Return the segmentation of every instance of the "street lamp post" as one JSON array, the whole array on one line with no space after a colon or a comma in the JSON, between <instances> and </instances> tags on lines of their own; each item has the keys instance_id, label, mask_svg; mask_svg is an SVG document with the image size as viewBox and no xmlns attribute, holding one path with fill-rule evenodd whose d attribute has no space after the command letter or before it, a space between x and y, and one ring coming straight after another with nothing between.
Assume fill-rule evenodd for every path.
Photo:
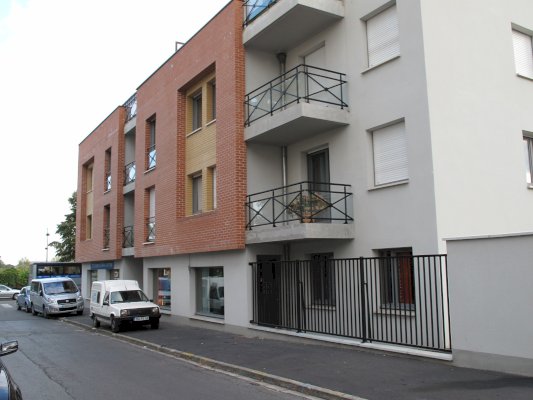
<instances>
[{"instance_id":1,"label":"street lamp post","mask_svg":"<svg viewBox=\"0 0 533 400\"><path fill-rule=\"evenodd\" d=\"M48 262L48 256L49 240L49 234L48 229L47 227L46 236L46 248L45 246L46 254L46 262Z\"/></svg>"}]
</instances>

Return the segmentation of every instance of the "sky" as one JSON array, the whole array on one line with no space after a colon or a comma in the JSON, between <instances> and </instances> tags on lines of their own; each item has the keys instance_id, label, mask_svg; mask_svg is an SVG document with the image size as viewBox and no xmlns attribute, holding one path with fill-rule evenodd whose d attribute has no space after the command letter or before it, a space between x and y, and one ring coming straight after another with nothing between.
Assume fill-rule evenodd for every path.
<instances>
[{"instance_id":1,"label":"sky","mask_svg":"<svg viewBox=\"0 0 533 400\"><path fill-rule=\"evenodd\" d=\"M143 81L173 54L176 41L186 42L222 8L227 4L229 0L206 0L189 2L178 0L0 0L0 259L6 264L16 265L20 259L27 258L31 261L45 261L47 257L47 241L60 240L56 232L57 226L70 211L68 199L77 188L78 144L119 105L123 104ZM48 261L52 260L55 255L54 249L49 246Z\"/></svg>"}]
</instances>

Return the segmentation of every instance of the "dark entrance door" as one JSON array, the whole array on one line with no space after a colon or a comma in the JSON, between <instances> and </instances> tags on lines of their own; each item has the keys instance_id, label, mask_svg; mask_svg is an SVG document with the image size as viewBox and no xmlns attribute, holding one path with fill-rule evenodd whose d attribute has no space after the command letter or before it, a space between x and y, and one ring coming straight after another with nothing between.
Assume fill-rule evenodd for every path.
<instances>
[{"instance_id":1,"label":"dark entrance door","mask_svg":"<svg viewBox=\"0 0 533 400\"><path fill-rule=\"evenodd\" d=\"M329 204L331 201L329 161L329 150L326 149L307 154L309 189L311 198L318 205L313 219L317 222L330 222L331 214L331 210Z\"/></svg>"},{"instance_id":2,"label":"dark entrance door","mask_svg":"<svg viewBox=\"0 0 533 400\"><path fill-rule=\"evenodd\" d=\"M275 255L257 256L257 277L258 309L258 323L264 325L279 326L280 322L280 289L281 271L280 256Z\"/></svg>"}]
</instances>

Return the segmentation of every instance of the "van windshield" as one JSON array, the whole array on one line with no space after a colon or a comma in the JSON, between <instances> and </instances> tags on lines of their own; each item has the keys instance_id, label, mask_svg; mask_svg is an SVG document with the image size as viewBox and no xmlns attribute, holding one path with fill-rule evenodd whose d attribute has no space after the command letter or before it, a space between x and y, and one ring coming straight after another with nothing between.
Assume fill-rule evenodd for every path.
<instances>
[{"instance_id":1,"label":"van windshield","mask_svg":"<svg viewBox=\"0 0 533 400\"><path fill-rule=\"evenodd\" d=\"M48 295L75 293L79 290L73 281L59 281L57 282L51 282L43 284L44 293Z\"/></svg>"},{"instance_id":2,"label":"van windshield","mask_svg":"<svg viewBox=\"0 0 533 400\"><path fill-rule=\"evenodd\" d=\"M128 290L126 291L121 291L111 292L110 301L111 304L121 303L128 302L140 302L149 301L146 295L140 290Z\"/></svg>"}]
</instances>

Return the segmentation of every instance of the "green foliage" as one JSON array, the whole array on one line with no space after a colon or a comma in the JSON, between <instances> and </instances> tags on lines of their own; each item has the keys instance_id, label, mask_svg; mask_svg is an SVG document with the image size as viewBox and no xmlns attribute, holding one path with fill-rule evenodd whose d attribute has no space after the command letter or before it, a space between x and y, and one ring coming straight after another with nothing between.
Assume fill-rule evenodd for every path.
<instances>
[{"instance_id":1,"label":"green foliage","mask_svg":"<svg viewBox=\"0 0 533 400\"><path fill-rule=\"evenodd\" d=\"M0 269L0 283L1 283L13 288L20 288L27 285L29 280L30 264L30 261L26 258L21 259L16 267L10 266Z\"/></svg>"},{"instance_id":2,"label":"green foliage","mask_svg":"<svg viewBox=\"0 0 533 400\"><path fill-rule=\"evenodd\" d=\"M76 226L76 219L77 195L75 191L68 200L71 212L65 215L65 220L57 225L56 233L61 237L61 241L55 241L48 244L56 249L56 256L59 261L66 262L75 261L75 248Z\"/></svg>"}]
</instances>

